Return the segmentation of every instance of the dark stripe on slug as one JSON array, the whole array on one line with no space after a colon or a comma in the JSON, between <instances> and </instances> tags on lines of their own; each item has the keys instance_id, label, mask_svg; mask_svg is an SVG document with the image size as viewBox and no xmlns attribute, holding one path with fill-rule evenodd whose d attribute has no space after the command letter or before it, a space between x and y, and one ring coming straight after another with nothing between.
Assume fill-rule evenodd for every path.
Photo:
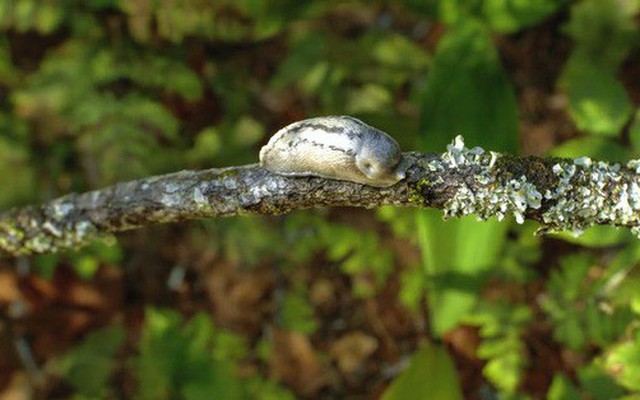
<instances>
[{"instance_id":1,"label":"dark stripe on slug","mask_svg":"<svg viewBox=\"0 0 640 400\"><path fill-rule=\"evenodd\" d=\"M315 147L324 148L326 144L316 142L309 139L303 138L294 138L296 139L291 139L290 142L293 142L293 145L289 145L289 147L297 146L300 144L308 144L311 146Z\"/></svg>"},{"instance_id":2,"label":"dark stripe on slug","mask_svg":"<svg viewBox=\"0 0 640 400\"><path fill-rule=\"evenodd\" d=\"M323 124L315 123L306 123L305 126L306 128L310 128L318 130L329 133L343 133L344 131L344 127L336 126L331 127L327 125Z\"/></svg>"},{"instance_id":3,"label":"dark stripe on slug","mask_svg":"<svg viewBox=\"0 0 640 400\"><path fill-rule=\"evenodd\" d=\"M318 123L307 122L303 122L293 127L288 131L293 132L298 132L304 129L309 128L318 130L323 132L330 133L345 133L345 127L337 126L329 126L324 124Z\"/></svg>"},{"instance_id":4,"label":"dark stripe on slug","mask_svg":"<svg viewBox=\"0 0 640 400\"><path fill-rule=\"evenodd\" d=\"M286 129L286 133L297 133L305 127L300 124L297 125L291 126Z\"/></svg>"},{"instance_id":5,"label":"dark stripe on slug","mask_svg":"<svg viewBox=\"0 0 640 400\"><path fill-rule=\"evenodd\" d=\"M350 156L354 156L356 152L350 149L348 150L332 145L328 145L327 147L331 150L338 152L340 152Z\"/></svg>"},{"instance_id":6,"label":"dark stripe on slug","mask_svg":"<svg viewBox=\"0 0 640 400\"><path fill-rule=\"evenodd\" d=\"M361 132L347 131L347 137L351 140L358 139L362 139L363 135Z\"/></svg>"},{"instance_id":7,"label":"dark stripe on slug","mask_svg":"<svg viewBox=\"0 0 640 400\"><path fill-rule=\"evenodd\" d=\"M345 149L334 145L322 143L317 142L310 139L304 138L294 138L290 139L286 142L286 146L290 148L303 144L307 144L310 146L319 148L324 149L326 148L331 150L353 156L355 155L355 151L351 149Z\"/></svg>"}]
</instances>

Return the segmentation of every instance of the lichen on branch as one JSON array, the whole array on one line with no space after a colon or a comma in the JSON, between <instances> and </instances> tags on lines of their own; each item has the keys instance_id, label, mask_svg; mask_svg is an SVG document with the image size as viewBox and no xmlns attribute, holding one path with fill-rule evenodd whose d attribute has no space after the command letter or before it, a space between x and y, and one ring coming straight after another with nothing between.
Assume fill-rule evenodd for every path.
<instances>
[{"instance_id":1,"label":"lichen on branch","mask_svg":"<svg viewBox=\"0 0 640 400\"><path fill-rule=\"evenodd\" d=\"M518 223L523 223L526 215L541 222L539 233L568 230L579 236L589 226L600 224L630 227L637 236L640 232L640 160L630 160L625 167L619 164L591 160L588 156L574 159L539 159L545 168L533 168L539 163L532 158L529 163L523 163L521 159L492 152L488 156L482 148L467 149L462 138L458 136L443 155L441 159L450 167L477 166L477 172L474 176L474 186L461 185L456 193L444 205L445 218L473 214L483 220L496 215L499 221L509 214L513 215ZM530 169L519 174L512 172L524 164L529 164ZM433 162L433 168L437 170L444 167L443 163Z\"/></svg>"},{"instance_id":2,"label":"lichen on branch","mask_svg":"<svg viewBox=\"0 0 640 400\"><path fill-rule=\"evenodd\" d=\"M244 166L198 171L185 171L128 182L81 194L71 194L42 205L13 209L0 214L0 256L48 253L82 246L94 240L111 236L116 233L153 224L236 215L258 214L275 215L308 208L330 206L376 207L386 205L440 208L447 218L473 214L482 220L494 217L500 220L512 215L519 224L528 219L540 222L540 232L568 230L578 234L592 225L608 225L631 228L637 235L640 230L640 160L632 160L625 165L595 161L585 157L574 159L520 157L465 147L462 137L457 137L444 154L404 153L402 162L407 178L390 187L374 187L352 182L315 177L286 177L269 172L255 164Z\"/></svg>"}]
</instances>

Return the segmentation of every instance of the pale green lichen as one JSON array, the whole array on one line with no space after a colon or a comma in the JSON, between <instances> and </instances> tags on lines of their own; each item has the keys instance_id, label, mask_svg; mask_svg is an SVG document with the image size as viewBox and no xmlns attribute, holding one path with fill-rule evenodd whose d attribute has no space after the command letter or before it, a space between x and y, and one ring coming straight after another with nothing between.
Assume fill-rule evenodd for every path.
<instances>
[{"instance_id":1,"label":"pale green lichen","mask_svg":"<svg viewBox=\"0 0 640 400\"><path fill-rule=\"evenodd\" d=\"M553 191L549 190L545 193L545 199L553 201L551 207L542 214L545 225L544 230L569 230L578 235L587 228L599 222L604 222L619 225L630 226L633 232L637 234L640 223L640 182L637 177L628 172L633 172L637 174L640 163L636 160L630 161L626 166L632 171L624 171L618 163L610 164L602 161L598 162L593 162L585 156L574 160L572 164L555 164L552 169L559 179L559 183Z\"/></svg>"},{"instance_id":2,"label":"pale green lichen","mask_svg":"<svg viewBox=\"0 0 640 400\"><path fill-rule=\"evenodd\" d=\"M62 237L64 233L61 229L49 221L45 221L42 225L42 229L50 234L55 237Z\"/></svg>"},{"instance_id":3,"label":"pale green lichen","mask_svg":"<svg viewBox=\"0 0 640 400\"><path fill-rule=\"evenodd\" d=\"M92 241L104 237L93 223L88 220L80 220L72 222L65 221L63 215L67 215L73 208L63 211L55 206L45 208L43 214L47 217L42 220L31 218L19 219L13 223L7 220L0 222L0 254L22 255L38 253L49 253L58 251L62 249L77 248L87 244Z\"/></svg>"},{"instance_id":4,"label":"pale green lichen","mask_svg":"<svg viewBox=\"0 0 640 400\"><path fill-rule=\"evenodd\" d=\"M42 232L21 241L20 250L19 252L25 254L54 252L63 248L75 248L80 247L94 240L99 238L98 231L96 227L90 222L85 220L76 221L72 226L57 226L47 220L42 226Z\"/></svg>"},{"instance_id":5,"label":"pale green lichen","mask_svg":"<svg viewBox=\"0 0 640 400\"><path fill-rule=\"evenodd\" d=\"M474 214L481 220L494 216L501 220L507 215L513 215L518 223L523 223L526 211L541 209L543 201L550 206L541 214L542 224L540 232L567 230L579 235L588 227L601 223L630 227L636 235L640 234L640 160L632 160L627 163L628 171L619 165L593 161L588 157L579 157L573 160L561 161L552 166L552 176L558 179L539 181L545 184L546 189L543 196L540 189L524 175L516 176L511 179L496 176L494 169L501 155L494 153L487 156L481 148L466 149L462 136L458 136L439 160L432 161L432 168L442 168L476 167L473 172L474 185L460 184L455 194L444 206L445 217L453 217Z\"/></svg>"},{"instance_id":6,"label":"pale green lichen","mask_svg":"<svg viewBox=\"0 0 640 400\"><path fill-rule=\"evenodd\" d=\"M630 160L627 164L627 168L628 168L635 171L635 173L640 174L640 159L632 159L634 160Z\"/></svg>"},{"instance_id":7,"label":"pale green lichen","mask_svg":"<svg viewBox=\"0 0 640 400\"><path fill-rule=\"evenodd\" d=\"M0 224L0 232L2 233L0 236L0 249L4 250L9 253L15 252L20 248L20 244L24 236L24 231L18 228L10 221L3 221Z\"/></svg>"},{"instance_id":8,"label":"pale green lichen","mask_svg":"<svg viewBox=\"0 0 640 400\"><path fill-rule=\"evenodd\" d=\"M74 209L74 205L63 200L57 200L59 201L54 201L51 205L52 214L53 218L58 219L62 219L71 213Z\"/></svg>"},{"instance_id":9,"label":"pale green lichen","mask_svg":"<svg viewBox=\"0 0 640 400\"><path fill-rule=\"evenodd\" d=\"M208 201L206 197L205 197L200 189L200 188L195 187L192 194L192 199L195 204L200 205L208 205Z\"/></svg>"},{"instance_id":10,"label":"pale green lichen","mask_svg":"<svg viewBox=\"0 0 640 400\"><path fill-rule=\"evenodd\" d=\"M475 166L479 167L474 175L475 185L471 188L465 184L460 185L454 196L445 204L444 213L446 218L474 214L482 221L494 216L501 220L508 215L513 215L518 223L523 223L525 212L529 209L537 209L541 207L542 195L534 184L530 183L524 175L504 182L498 181L492 171L500 155L492 151L488 157L482 148L478 147L471 149L465 148L463 136L457 136L452 144L447 147L447 152L442 155L440 161L435 161L434 166L443 161L445 166L450 167Z\"/></svg>"}]
</instances>

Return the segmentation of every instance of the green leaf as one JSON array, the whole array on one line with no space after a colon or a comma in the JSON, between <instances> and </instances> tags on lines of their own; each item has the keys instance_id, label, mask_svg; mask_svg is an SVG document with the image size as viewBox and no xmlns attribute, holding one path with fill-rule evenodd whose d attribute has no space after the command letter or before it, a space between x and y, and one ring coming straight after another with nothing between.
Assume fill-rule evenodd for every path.
<instances>
[{"instance_id":1,"label":"green leaf","mask_svg":"<svg viewBox=\"0 0 640 400\"><path fill-rule=\"evenodd\" d=\"M553 323L555 339L575 350L581 350L586 344L593 344L603 347L608 345L619 337L628 327L634 316L628 304L612 305L605 310L600 305L609 295L607 288L608 283L619 277L605 275L596 280L592 276L592 271L595 261L587 252L571 254L560 259L561 268L552 272L547 287L548 296L539 303Z\"/></svg>"},{"instance_id":2,"label":"green leaf","mask_svg":"<svg viewBox=\"0 0 640 400\"><path fill-rule=\"evenodd\" d=\"M242 399L242 383L235 375L235 362L227 358L214 359L212 349L216 334L209 316L201 313L196 315L185 325L177 312L147 309L146 322L139 345L139 355L134 362L138 384L137 399L167 399L180 398L197 400L218 397L228 399Z\"/></svg>"},{"instance_id":3,"label":"green leaf","mask_svg":"<svg viewBox=\"0 0 640 400\"><path fill-rule=\"evenodd\" d=\"M113 325L90 333L83 341L54 364L54 370L62 375L67 379L80 395L97 398L106 397L109 393L109 380L114 368L117 364L116 354L125 340L125 331L121 325Z\"/></svg>"},{"instance_id":4,"label":"green leaf","mask_svg":"<svg viewBox=\"0 0 640 400\"><path fill-rule=\"evenodd\" d=\"M389 225L396 237L403 238L415 242L416 240L415 235L416 229L415 225L416 223L413 211L409 209L392 206L382 206L376 210L376 217Z\"/></svg>"},{"instance_id":5,"label":"green leaf","mask_svg":"<svg viewBox=\"0 0 640 400\"><path fill-rule=\"evenodd\" d=\"M533 318L530 309L524 305L516 305L505 302L491 302L483 301L476 311L466 319L465 323L479 326L481 336L483 340L477 351L477 356L488 361L482 372L492 384L507 394L514 394L519 384L528 361L524 343L520 338L523 332Z\"/></svg>"},{"instance_id":6,"label":"green leaf","mask_svg":"<svg viewBox=\"0 0 640 400\"><path fill-rule=\"evenodd\" d=\"M342 271L350 275L357 275L373 273L376 278L373 282L369 279L354 279L352 291L357 297L369 297L375 294L378 287L384 283L394 268L394 257L391 251L380 243L380 239L377 232L355 229L348 226L329 222L315 214L299 214L288 218L286 232L291 235L298 237L293 248L287 250L287 257L294 262L302 262L307 260L314 251L326 249L328 259L340 265Z\"/></svg>"},{"instance_id":7,"label":"green leaf","mask_svg":"<svg viewBox=\"0 0 640 400\"><path fill-rule=\"evenodd\" d=\"M579 392L574 386L564 375L560 374L556 374L553 379L552 383L547 396L547 400L581 400L582 398Z\"/></svg>"},{"instance_id":8,"label":"green leaf","mask_svg":"<svg viewBox=\"0 0 640 400\"><path fill-rule=\"evenodd\" d=\"M34 24L35 27L38 32L44 34L50 34L57 28L63 20L65 8L59 5L44 2L44 4L39 4L38 11L35 17Z\"/></svg>"},{"instance_id":9,"label":"green leaf","mask_svg":"<svg viewBox=\"0 0 640 400\"><path fill-rule=\"evenodd\" d=\"M353 91L348 96L347 103L345 107L349 114L373 113L382 112L393 106L393 101L391 93L384 87L380 85L368 84L361 88Z\"/></svg>"},{"instance_id":10,"label":"green leaf","mask_svg":"<svg viewBox=\"0 0 640 400\"><path fill-rule=\"evenodd\" d=\"M606 369L610 371L621 385L631 390L640 390L640 339L637 334L633 339L619 344L609 349L609 353L606 355L604 363Z\"/></svg>"},{"instance_id":11,"label":"green leaf","mask_svg":"<svg viewBox=\"0 0 640 400\"><path fill-rule=\"evenodd\" d=\"M481 21L493 30L504 33L513 33L540 22L556 11L559 7L567 3L567 0L442 0L426 6L424 1L419 4L413 1L409 3L429 15L434 14L434 9L437 8L440 21L448 25L454 25L468 19L477 19Z\"/></svg>"},{"instance_id":12,"label":"green leaf","mask_svg":"<svg viewBox=\"0 0 640 400\"><path fill-rule=\"evenodd\" d=\"M413 266L403 271L402 272L400 278L401 283L399 297L403 305L413 312L418 313L420 309L420 305L425 293L425 283L424 270L418 266Z\"/></svg>"},{"instance_id":13,"label":"green leaf","mask_svg":"<svg viewBox=\"0 0 640 400\"><path fill-rule=\"evenodd\" d=\"M15 4L14 17L15 25L16 29L20 32L24 32L32 28L35 19L38 6L36 2L23 0L18 0Z\"/></svg>"},{"instance_id":14,"label":"green leaf","mask_svg":"<svg viewBox=\"0 0 640 400\"><path fill-rule=\"evenodd\" d=\"M564 232L552 233L547 236L567 241L566 242L572 243L591 248L597 248L610 247L621 244L628 243L636 239L631 232L627 229L608 226L595 226L587 229L581 235L577 236L570 232Z\"/></svg>"},{"instance_id":15,"label":"green leaf","mask_svg":"<svg viewBox=\"0 0 640 400\"><path fill-rule=\"evenodd\" d=\"M102 174L102 180L109 182L133 178L170 169L172 157L171 147L162 147L160 138L172 142L177 141L178 121L170 112L158 102L135 96L130 96L120 99L107 95L99 95L85 102L73 105L71 118L74 123L74 129L78 135L78 147L80 152L94 163Z\"/></svg>"},{"instance_id":16,"label":"green leaf","mask_svg":"<svg viewBox=\"0 0 640 400\"><path fill-rule=\"evenodd\" d=\"M562 89L568 94L570 114L579 128L588 132L602 135L617 136L632 114L631 104L624 87L617 78L617 71L621 63L639 42L638 29L635 19L640 3L634 0L622 2L614 0L584 0L574 5L571 10L571 19L564 29L575 42L573 51L563 71L559 82Z\"/></svg>"},{"instance_id":17,"label":"green leaf","mask_svg":"<svg viewBox=\"0 0 640 400\"><path fill-rule=\"evenodd\" d=\"M187 158L191 164L195 164L210 165L211 160L215 158L222 148L222 144L219 131L214 127L207 127L198 133L195 139L195 142L192 148L187 154Z\"/></svg>"},{"instance_id":18,"label":"green leaf","mask_svg":"<svg viewBox=\"0 0 640 400\"><path fill-rule=\"evenodd\" d=\"M127 56L129 57L110 61L114 64L115 70L109 72L118 75L122 78L129 78L143 87L149 87L158 88L170 92L174 92L183 97L189 101L197 101L202 97L203 91L202 83L197 73L188 67L183 60L178 59L174 59L164 55L158 55L151 53L147 54L136 52ZM110 57L115 57L115 54L109 54Z\"/></svg>"},{"instance_id":19,"label":"green leaf","mask_svg":"<svg viewBox=\"0 0 640 400\"><path fill-rule=\"evenodd\" d=\"M580 367L577 372L579 381L583 389L595 400L608 400L621 398L626 392L623 388L616 384L612 377L603 370L600 360L596 359L593 363Z\"/></svg>"},{"instance_id":20,"label":"green leaf","mask_svg":"<svg viewBox=\"0 0 640 400\"><path fill-rule=\"evenodd\" d=\"M327 72L326 55L328 44L328 37L323 33L312 34L308 34L293 35L287 56L280 64L277 72L272 80L272 84L277 88L281 88L293 84L297 83L302 85L302 89L307 93L315 93L319 88L325 77Z\"/></svg>"},{"instance_id":21,"label":"green leaf","mask_svg":"<svg viewBox=\"0 0 640 400\"><path fill-rule=\"evenodd\" d=\"M633 148L633 157L636 158L640 157L640 110L637 110L634 115L633 121L629 129L629 139Z\"/></svg>"},{"instance_id":22,"label":"green leaf","mask_svg":"<svg viewBox=\"0 0 640 400\"><path fill-rule=\"evenodd\" d=\"M274 249L277 250L278 236L273 234L273 225L268 224L266 219L258 217L232 217L228 219L214 220L203 222L204 230L191 232L193 243L203 250L212 250L221 253L225 259L232 263L241 264L252 267L269 255L273 255Z\"/></svg>"},{"instance_id":23,"label":"green leaf","mask_svg":"<svg viewBox=\"0 0 640 400\"><path fill-rule=\"evenodd\" d=\"M445 348L434 344L426 343L413 355L410 365L394 380L381 397L382 400L454 400L463 398L459 380L455 366L451 357Z\"/></svg>"},{"instance_id":24,"label":"green leaf","mask_svg":"<svg viewBox=\"0 0 640 400\"><path fill-rule=\"evenodd\" d=\"M466 20L479 17L481 15L483 2L482 0L442 0L437 3L439 19L442 22L448 25L454 25Z\"/></svg>"},{"instance_id":25,"label":"green leaf","mask_svg":"<svg viewBox=\"0 0 640 400\"><path fill-rule=\"evenodd\" d=\"M496 221L478 222L471 216L452 221L443 221L439 211L420 211L417 216L418 230L418 238L422 249L423 267L428 280L427 293L430 310L431 326L435 334L439 336L455 326L476 304L487 272L495 263L503 245L503 238L509 225L504 222L500 223Z\"/></svg>"},{"instance_id":26,"label":"green leaf","mask_svg":"<svg viewBox=\"0 0 640 400\"><path fill-rule=\"evenodd\" d=\"M494 30L504 33L512 33L518 31L535 24L543 20L553 13L562 5L568 2L565 0L483 0L483 15L490 27Z\"/></svg>"},{"instance_id":27,"label":"green leaf","mask_svg":"<svg viewBox=\"0 0 640 400\"><path fill-rule=\"evenodd\" d=\"M233 144L239 146L245 146L254 145L264 137L264 129L263 125L252 117L247 115L246 115L239 118L235 123L232 136Z\"/></svg>"},{"instance_id":28,"label":"green leaf","mask_svg":"<svg viewBox=\"0 0 640 400\"><path fill-rule=\"evenodd\" d=\"M376 42L372 45L371 52L375 62L392 70L408 70L419 71L426 67L429 59L423 48L401 35L387 32L383 35L375 36Z\"/></svg>"},{"instance_id":29,"label":"green leaf","mask_svg":"<svg viewBox=\"0 0 640 400\"><path fill-rule=\"evenodd\" d=\"M226 331L217 331L214 339L215 345L213 352L214 358L220 361L229 360L240 360L248 355L248 345L245 338L234 333ZM209 326L212 322L207 318L204 322Z\"/></svg>"},{"instance_id":30,"label":"green leaf","mask_svg":"<svg viewBox=\"0 0 640 400\"><path fill-rule=\"evenodd\" d=\"M87 246L75 251L67 252L66 255L77 274L84 279L90 279L95 273L103 262L113 264L118 264L122 257L122 249L114 243L110 243L106 241L97 241Z\"/></svg>"},{"instance_id":31,"label":"green leaf","mask_svg":"<svg viewBox=\"0 0 640 400\"><path fill-rule=\"evenodd\" d=\"M564 26L564 30L574 41L573 57L583 58L603 69L613 72L618 68L620 64L633 48L639 43L638 28L635 19L640 7L640 3L636 0L623 1L613 0L584 0L575 3L572 7L570 21Z\"/></svg>"},{"instance_id":32,"label":"green leaf","mask_svg":"<svg viewBox=\"0 0 640 400\"><path fill-rule=\"evenodd\" d=\"M315 332L318 327L318 322L316 321L314 311L308 297L308 293L305 286L299 285L296 287L286 291L281 308L281 314L282 328L308 334Z\"/></svg>"},{"instance_id":33,"label":"green leaf","mask_svg":"<svg viewBox=\"0 0 640 400\"><path fill-rule=\"evenodd\" d=\"M480 145L496 151L515 153L518 148L518 115L515 94L501 65L489 33L478 21L470 20L452 27L440 40L426 84L426 88L421 105L421 137L419 151L443 151L457 133L463 135L470 146Z\"/></svg>"},{"instance_id":34,"label":"green leaf","mask_svg":"<svg viewBox=\"0 0 640 400\"><path fill-rule=\"evenodd\" d=\"M36 187L36 178L34 169L30 162L28 148L20 143L4 138L0 137L0 170L5 171L11 171L11 173L0 174L0 184L4 188L0 192L0 209L4 209L21 204L32 202ZM4 121L0 120L0 128L4 126Z\"/></svg>"},{"instance_id":35,"label":"green leaf","mask_svg":"<svg viewBox=\"0 0 640 400\"><path fill-rule=\"evenodd\" d=\"M43 255L38 255L34 258L34 262L35 270L39 276L47 280L51 280L56 269L59 263L61 256L58 254L41 254Z\"/></svg>"},{"instance_id":36,"label":"green leaf","mask_svg":"<svg viewBox=\"0 0 640 400\"><path fill-rule=\"evenodd\" d=\"M632 107L625 89L616 77L615 72L600 66L583 57L574 54L567 63L560 79L560 86L567 93L569 101L569 110L572 118L580 130L596 134L610 136L619 136L623 126L629 121L632 114Z\"/></svg>"},{"instance_id":37,"label":"green leaf","mask_svg":"<svg viewBox=\"0 0 640 400\"><path fill-rule=\"evenodd\" d=\"M640 243L636 240L618 251L615 256L608 265L604 278L608 283L604 285L601 294L608 297L614 305L619 306L630 307L637 315L640 297L640 268L637 267L640 260Z\"/></svg>"},{"instance_id":38,"label":"green leaf","mask_svg":"<svg viewBox=\"0 0 640 400\"><path fill-rule=\"evenodd\" d=\"M180 321L179 315L174 312L164 312L148 309L146 313L145 326L139 345L139 355L135 360L136 377L138 382L137 394L136 399L167 399L171 397L174 376L179 367L181 347L187 344L183 344L176 326Z\"/></svg>"},{"instance_id":39,"label":"green leaf","mask_svg":"<svg viewBox=\"0 0 640 400\"><path fill-rule=\"evenodd\" d=\"M303 13L308 6L307 2L286 1L272 2L261 0L223 1L209 2L153 2L140 7L136 1L118 0L120 9L130 17L129 26L132 36L143 43L157 36L175 43L182 43L188 38L202 38L244 43L269 38L282 30L288 21Z\"/></svg>"},{"instance_id":40,"label":"green leaf","mask_svg":"<svg viewBox=\"0 0 640 400\"><path fill-rule=\"evenodd\" d=\"M505 247L498 263L498 268L495 268L491 274L495 278L507 285L515 285L526 284L540 278L534 267L540 260L543 254L541 247L542 239L540 235L535 235L538 225L531 221L525 221L525 223L516 227L512 232L517 235L510 240L506 240Z\"/></svg>"},{"instance_id":41,"label":"green leaf","mask_svg":"<svg viewBox=\"0 0 640 400\"><path fill-rule=\"evenodd\" d=\"M431 19L436 19L438 13L439 3L443 3L443 0L404 0L403 3L411 10L421 14Z\"/></svg>"},{"instance_id":42,"label":"green leaf","mask_svg":"<svg viewBox=\"0 0 640 400\"><path fill-rule=\"evenodd\" d=\"M258 400L295 400L296 398L292 393L275 382L271 380L261 379L256 377L248 381L248 398Z\"/></svg>"},{"instance_id":43,"label":"green leaf","mask_svg":"<svg viewBox=\"0 0 640 400\"><path fill-rule=\"evenodd\" d=\"M502 356L490 358L483 370L484 375L500 389L508 393L513 393L517 388L520 382L523 366L522 357L518 354L508 347L490 350L496 351L505 352ZM499 344L505 344L501 342Z\"/></svg>"},{"instance_id":44,"label":"green leaf","mask_svg":"<svg viewBox=\"0 0 640 400\"><path fill-rule=\"evenodd\" d=\"M15 68L11 59L9 42L5 36L0 39L0 84L11 87L19 82L20 73L19 69ZM0 3L0 25L2 20L2 6ZM3 121L0 121L0 127L4 128ZM2 115L0 118L8 118L8 116ZM8 129L2 129L3 132L7 131ZM0 0L1 4L2 0Z\"/></svg>"}]
</instances>

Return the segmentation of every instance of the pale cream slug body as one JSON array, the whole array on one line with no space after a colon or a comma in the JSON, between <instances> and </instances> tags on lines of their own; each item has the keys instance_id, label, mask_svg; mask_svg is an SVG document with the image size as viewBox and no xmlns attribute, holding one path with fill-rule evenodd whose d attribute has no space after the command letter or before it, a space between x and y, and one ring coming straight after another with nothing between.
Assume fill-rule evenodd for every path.
<instances>
[{"instance_id":1,"label":"pale cream slug body","mask_svg":"<svg viewBox=\"0 0 640 400\"><path fill-rule=\"evenodd\" d=\"M399 166L403 155L397 142L387 134L355 118L347 116L326 116L296 122L279 130L260 151L260 162L263 167L274 173L290 176L315 176L350 181L378 187L390 186L405 178L405 171Z\"/></svg>"}]
</instances>

